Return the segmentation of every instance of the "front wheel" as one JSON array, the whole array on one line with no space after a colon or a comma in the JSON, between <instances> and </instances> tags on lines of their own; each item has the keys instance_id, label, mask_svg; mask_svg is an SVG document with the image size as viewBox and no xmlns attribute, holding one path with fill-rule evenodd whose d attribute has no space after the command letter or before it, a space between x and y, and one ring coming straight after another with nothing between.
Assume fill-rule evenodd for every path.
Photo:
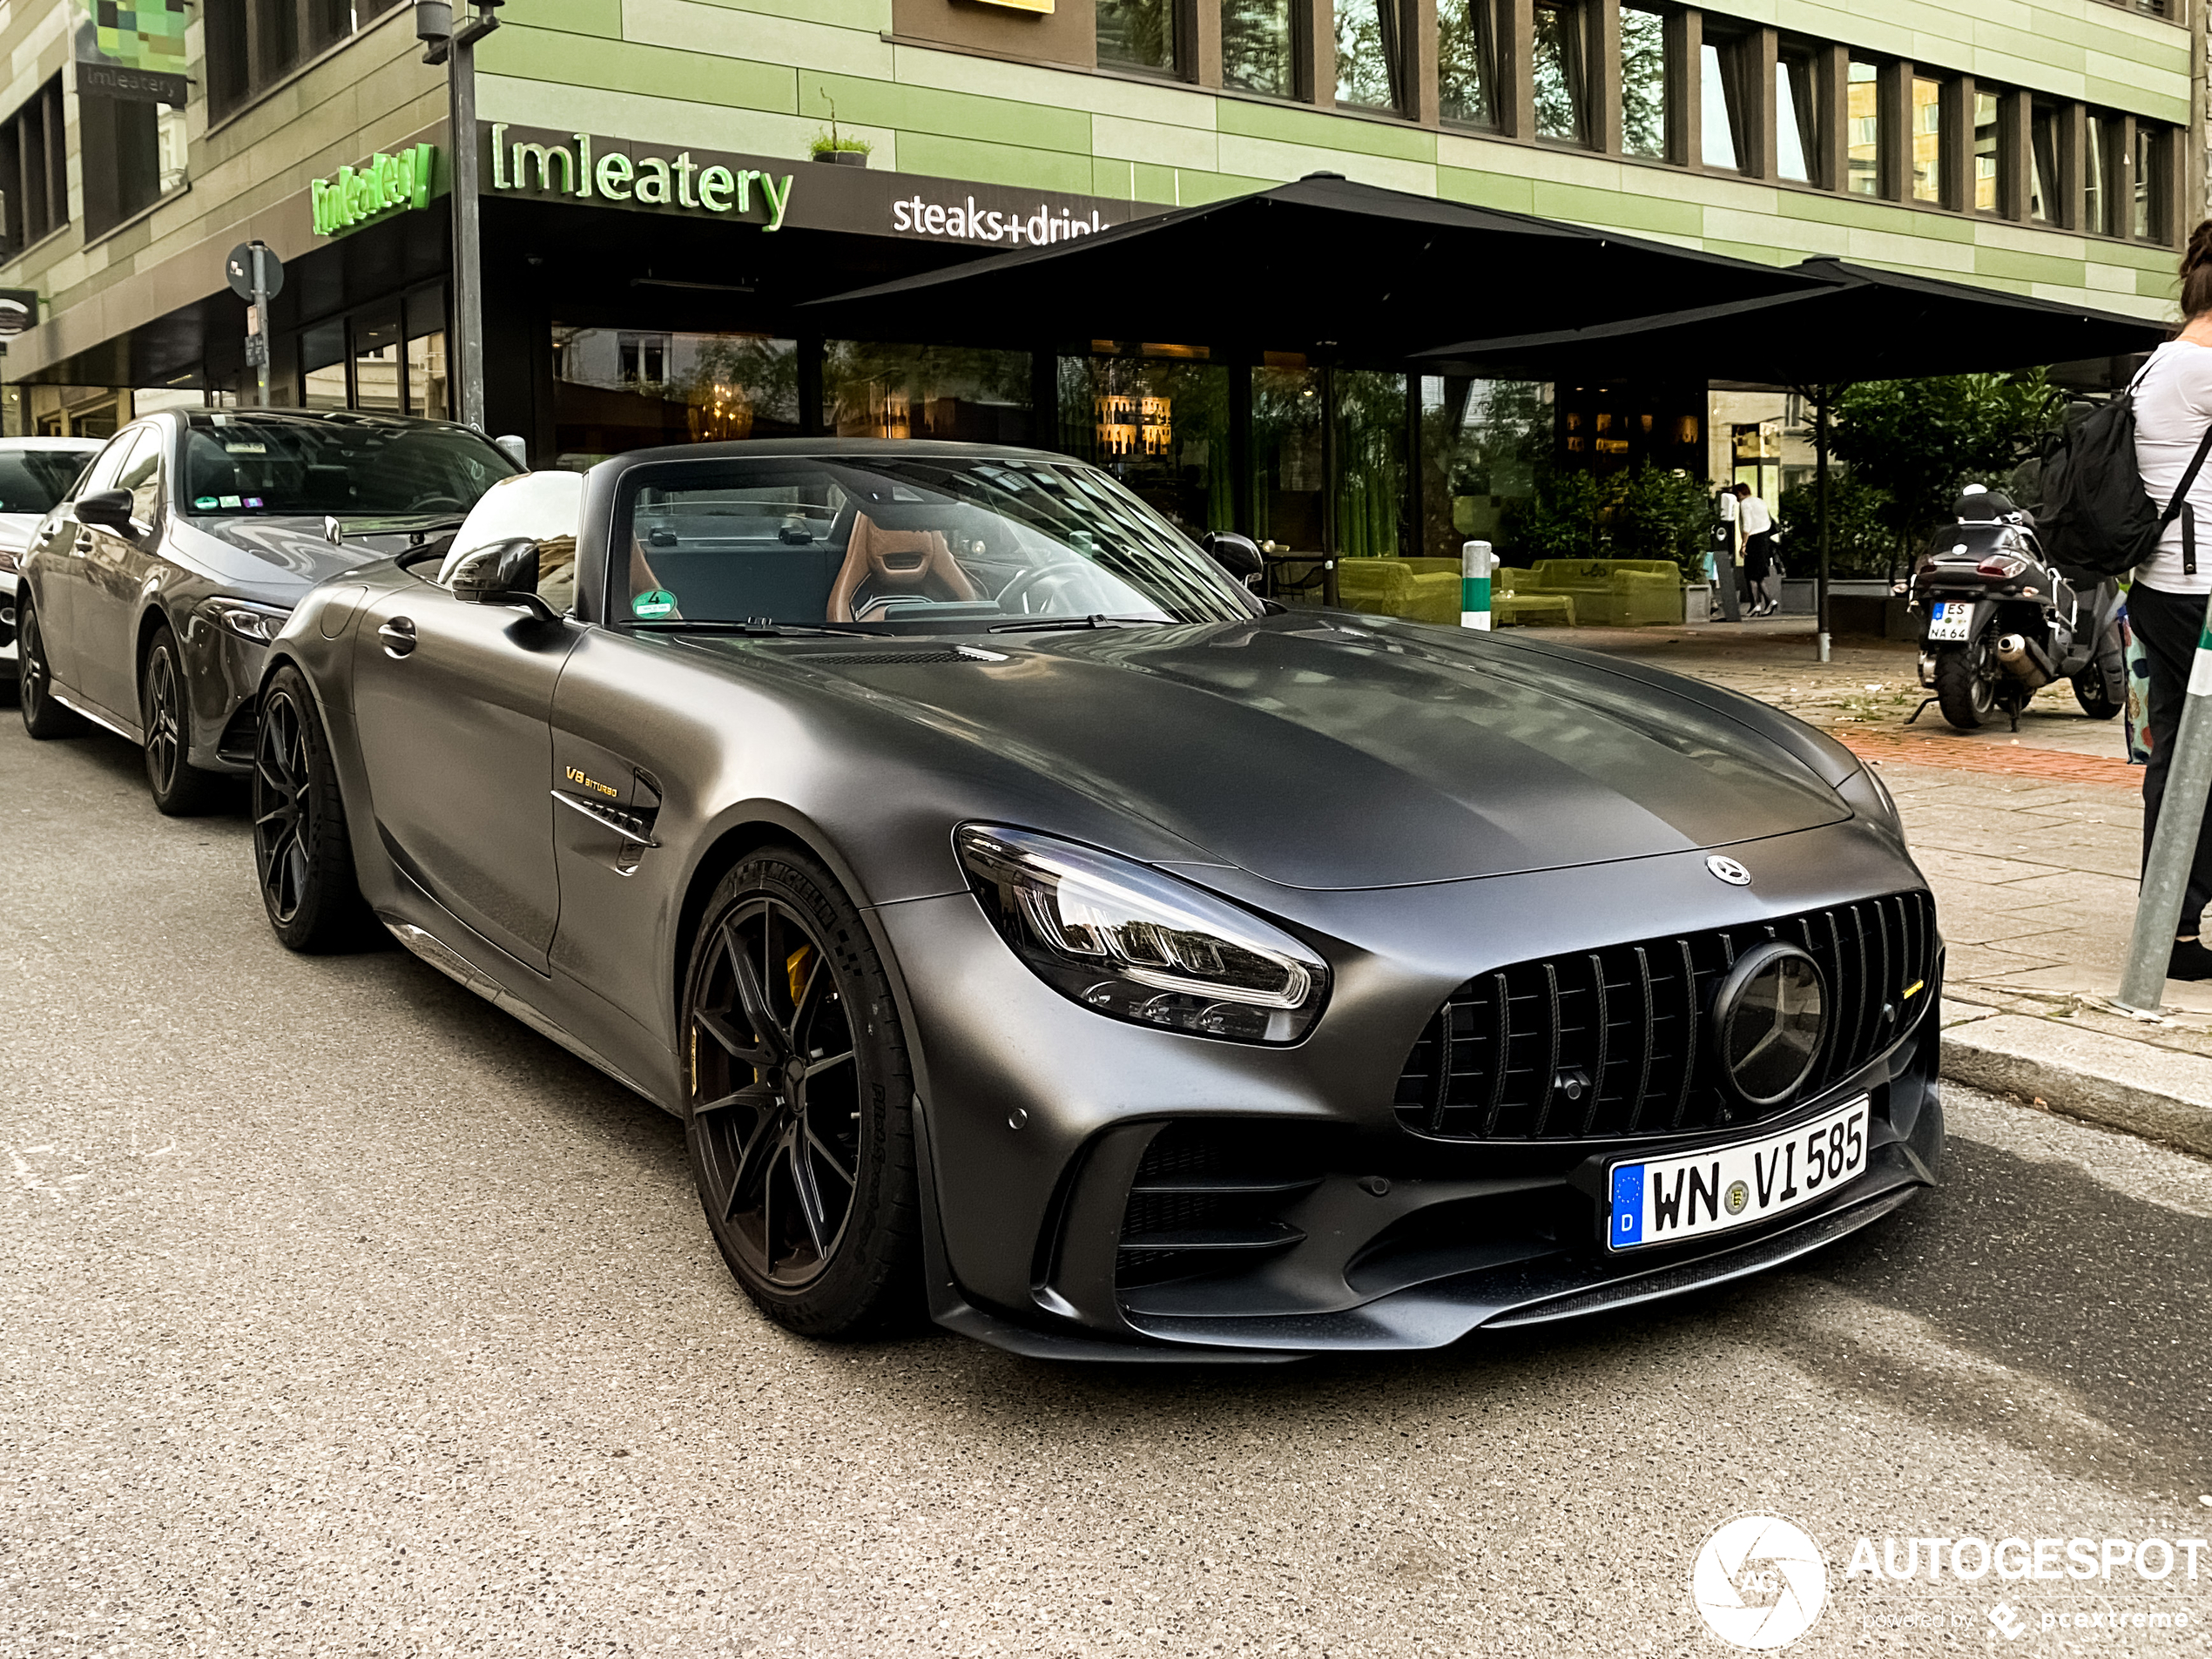
<instances>
[{"instance_id":1,"label":"front wheel","mask_svg":"<svg viewBox=\"0 0 2212 1659\"><path fill-rule=\"evenodd\" d=\"M273 677L260 706L252 786L254 857L257 878L268 920L280 943L296 952L314 954L347 948L367 940L373 921L358 889L341 792L326 735L306 681L298 669L287 665Z\"/></svg>"},{"instance_id":2,"label":"front wheel","mask_svg":"<svg viewBox=\"0 0 2212 1659\"><path fill-rule=\"evenodd\" d=\"M2000 711L1995 675L2003 671L1986 644L1976 642L1941 651L1937 658L1934 678L1938 702L1946 720L1959 731L1973 731L1996 718Z\"/></svg>"},{"instance_id":3,"label":"front wheel","mask_svg":"<svg viewBox=\"0 0 2212 1659\"><path fill-rule=\"evenodd\" d=\"M51 672L44 651L43 632L25 586L19 590L17 603L18 624L18 663L17 698L19 713L27 733L34 739L45 740L78 736L88 729L88 722L55 700L51 694Z\"/></svg>"},{"instance_id":4,"label":"front wheel","mask_svg":"<svg viewBox=\"0 0 2212 1659\"><path fill-rule=\"evenodd\" d=\"M2087 670L2074 678L2071 683L2078 703L2085 714L2093 719L2104 720L2112 718L2121 711L2124 703L2107 695L2106 678L2101 667L2094 663Z\"/></svg>"},{"instance_id":5,"label":"front wheel","mask_svg":"<svg viewBox=\"0 0 2212 1659\"><path fill-rule=\"evenodd\" d=\"M192 766L188 759L192 738L191 710L179 649L173 631L165 624L158 629L146 651L140 693L145 765L151 794L158 812L170 816L199 816L214 809L226 792L226 777Z\"/></svg>"},{"instance_id":6,"label":"front wheel","mask_svg":"<svg viewBox=\"0 0 2212 1659\"><path fill-rule=\"evenodd\" d=\"M685 978L683 1004L688 1150L706 1219L725 1261L751 1298L772 1319L801 1335L859 1337L909 1322L921 1304L920 1231L911 1108L913 1080L900 1019L884 969L858 910L822 864L796 847L756 851L720 881L708 904Z\"/></svg>"}]
</instances>

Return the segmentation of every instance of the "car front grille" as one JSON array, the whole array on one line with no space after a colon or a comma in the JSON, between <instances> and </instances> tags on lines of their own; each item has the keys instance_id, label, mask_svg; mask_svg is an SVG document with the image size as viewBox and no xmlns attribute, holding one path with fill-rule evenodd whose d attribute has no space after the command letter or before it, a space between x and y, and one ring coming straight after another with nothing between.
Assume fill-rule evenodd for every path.
<instances>
[{"instance_id":1,"label":"car front grille","mask_svg":"<svg viewBox=\"0 0 2212 1659\"><path fill-rule=\"evenodd\" d=\"M1716 988L1740 953L1770 939L1801 947L1817 961L1824 978L1829 1017L1822 1049L1797 1098L1808 1097L1856 1071L1895 1039L1933 972L1936 945L1932 903L1925 893L1904 893L1741 927L1657 938L1520 963L1477 976L1458 988L1431 1020L1408 1055L1394 1096L1400 1124L1422 1136L1460 1141L1560 1143L1709 1130L1781 1113L1791 1101L1759 1111L1723 1093L1712 1060L1707 1016Z\"/></svg>"}]
</instances>

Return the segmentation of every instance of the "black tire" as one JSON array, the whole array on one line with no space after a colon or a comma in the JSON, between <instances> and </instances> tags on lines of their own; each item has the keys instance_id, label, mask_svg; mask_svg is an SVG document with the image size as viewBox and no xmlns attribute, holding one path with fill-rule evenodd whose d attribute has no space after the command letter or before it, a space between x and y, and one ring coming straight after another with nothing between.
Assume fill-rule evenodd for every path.
<instances>
[{"instance_id":1,"label":"black tire","mask_svg":"<svg viewBox=\"0 0 2212 1659\"><path fill-rule=\"evenodd\" d=\"M174 633L165 623L158 628L147 646L140 671L140 709L147 779L155 806L165 815L183 817L204 815L219 806L231 790L227 776L195 768L189 760L192 733L191 705L181 656Z\"/></svg>"},{"instance_id":2,"label":"black tire","mask_svg":"<svg viewBox=\"0 0 2212 1659\"><path fill-rule=\"evenodd\" d=\"M1959 731L1973 731L1996 718L2000 713L1993 677L1983 668L1986 662L1993 668L1993 652L1979 644L1945 651L1938 655L1934 679L1939 707L1946 721Z\"/></svg>"},{"instance_id":3,"label":"black tire","mask_svg":"<svg viewBox=\"0 0 2212 1659\"><path fill-rule=\"evenodd\" d=\"M18 637L17 695L19 712L26 732L34 739L49 740L83 735L90 723L54 700L50 692L51 676L43 649L43 634L30 602L28 586L19 589L17 602Z\"/></svg>"},{"instance_id":4,"label":"black tire","mask_svg":"<svg viewBox=\"0 0 2212 1659\"><path fill-rule=\"evenodd\" d=\"M750 1298L773 1320L799 1334L825 1338L861 1337L914 1324L921 1307L921 1240L912 1118L913 1078L900 1022L882 964L856 907L819 860L794 847L757 850L720 880L706 907L684 983L687 1144L702 1206L725 1264Z\"/></svg>"},{"instance_id":5,"label":"black tire","mask_svg":"<svg viewBox=\"0 0 2212 1659\"><path fill-rule=\"evenodd\" d=\"M341 794L326 735L305 678L297 669L287 665L273 677L261 702L252 785L254 858L257 879L271 927L282 944L297 953L320 954L360 948L372 936L374 923L358 888Z\"/></svg>"},{"instance_id":6,"label":"black tire","mask_svg":"<svg viewBox=\"0 0 2212 1659\"><path fill-rule=\"evenodd\" d=\"M2124 704L2107 696L2105 675L2100 666L2094 664L2072 679L2072 685L2077 702L2086 715L2094 719L2107 720L2120 713Z\"/></svg>"}]
</instances>

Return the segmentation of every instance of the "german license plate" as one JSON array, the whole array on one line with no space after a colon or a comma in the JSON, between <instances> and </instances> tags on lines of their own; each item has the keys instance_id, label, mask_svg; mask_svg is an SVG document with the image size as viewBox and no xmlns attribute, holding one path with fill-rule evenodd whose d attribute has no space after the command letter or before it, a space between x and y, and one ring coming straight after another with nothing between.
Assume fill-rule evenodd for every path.
<instances>
[{"instance_id":1,"label":"german license plate","mask_svg":"<svg viewBox=\"0 0 2212 1659\"><path fill-rule=\"evenodd\" d=\"M1931 641L1962 641L1966 640L1973 606L1970 601L1935 602L1932 607L1927 638Z\"/></svg>"},{"instance_id":2,"label":"german license plate","mask_svg":"<svg viewBox=\"0 0 2212 1659\"><path fill-rule=\"evenodd\" d=\"M1615 1252L1662 1244L1764 1222L1817 1200L1866 1170L1869 1098L1863 1096L1785 1134L1658 1159L1619 1162L1608 1166L1607 1184L1610 1200L1608 1246Z\"/></svg>"}]
</instances>

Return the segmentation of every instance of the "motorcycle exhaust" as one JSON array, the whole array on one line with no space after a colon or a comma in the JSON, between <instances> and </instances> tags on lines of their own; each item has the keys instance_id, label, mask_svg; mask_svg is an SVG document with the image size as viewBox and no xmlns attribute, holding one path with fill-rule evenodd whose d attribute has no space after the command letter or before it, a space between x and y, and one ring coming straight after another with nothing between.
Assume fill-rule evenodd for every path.
<instances>
[{"instance_id":1,"label":"motorcycle exhaust","mask_svg":"<svg viewBox=\"0 0 2212 1659\"><path fill-rule=\"evenodd\" d=\"M2006 671L2032 690L2048 683L2053 677L2040 655L2022 635L2007 634L2000 637L1995 644L1995 654Z\"/></svg>"}]
</instances>

